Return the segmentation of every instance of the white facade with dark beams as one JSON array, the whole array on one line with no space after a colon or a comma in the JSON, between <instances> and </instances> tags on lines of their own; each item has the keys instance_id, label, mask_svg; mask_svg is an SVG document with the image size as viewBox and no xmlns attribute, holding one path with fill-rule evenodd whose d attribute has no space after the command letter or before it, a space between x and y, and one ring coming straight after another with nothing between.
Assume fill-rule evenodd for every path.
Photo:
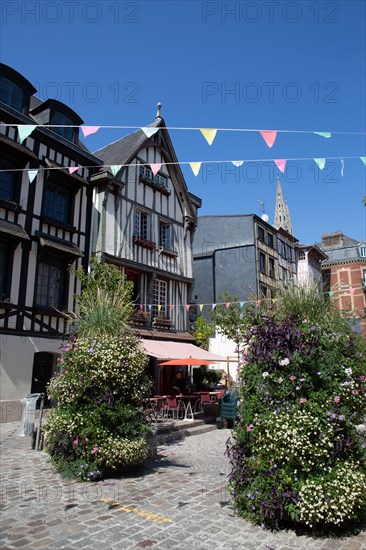
<instances>
[{"instance_id":1,"label":"white facade with dark beams","mask_svg":"<svg viewBox=\"0 0 366 550\"><path fill-rule=\"evenodd\" d=\"M27 393L43 391L56 367L66 323L61 312L73 310L74 294L79 291L78 283L68 270L69 266L88 265L92 196L87 179L100 163L78 140L78 126L83 122L76 113L58 101L50 100L42 102L33 95L36 91L24 77L9 67L0 65L0 202L0 379L1 421L20 418L20 401ZM55 128L37 127L21 145L18 134L17 124L73 124L75 128ZM92 169L80 168L72 174L59 167L80 166L96 166ZM39 169L36 177L30 184L27 169Z\"/></svg>"},{"instance_id":2,"label":"white facade with dark beams","mask_svg":"<svg viewBox=\"0 0 366 550\"><path fill-rule=\"evenodd\" d=\"M193 265L192 242L197 220L197 210L201 205L201 200L189 193L179 165L165 165L178 161L167 130L160 129L149 139L141 129L94 153L107 165L126 165L117 172L114 178L110 172L93 175L95 211L92 227L91 252L95 252L106 261L120 266L128 279L134 282L134 299L138 310L142 309L148 314L145 319L140 314L139 324L151 330L150 337L154 337L154 330L168 330L166 338L174 339L174 333L188 331L188 317L186 307L191 298L190 293L193 280ZM159 109L154 123L149 128L166 127ZM154 177L150 164L163 164ZM187 342L193 339L187 334Z\"/></svg>"}]
</instances>

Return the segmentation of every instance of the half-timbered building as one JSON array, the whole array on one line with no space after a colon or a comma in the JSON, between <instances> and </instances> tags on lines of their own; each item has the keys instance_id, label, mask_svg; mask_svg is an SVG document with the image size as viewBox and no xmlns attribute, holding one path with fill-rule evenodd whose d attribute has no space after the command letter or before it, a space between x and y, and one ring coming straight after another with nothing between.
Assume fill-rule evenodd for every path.
<instances>
[{"instance_id":1,"label":"half-timbered building","mask_svg":"<svg viewBox=\"0 0 366 550\"><path fill-rule=\"evenodd\" d=\"M201 200L189 192L158 104L156 120L147 127L152 134L149 138L143 130L139 130L93 153L110 169L92 176L95 208L92 223L91 250L104 261L120 266L127 279L133 281L135 310L131 318L136 331L143 340L145 349L151 358L150 364L151 374L155 377L155 391L171 391L170 380L175 370L156 369L156 359L181 357L173 343L193 345L194 339L189 333L189 314L187 306L191 301L191 291L193 280L193 239L197 221L197 210L201 205ZM162 355L162 346L156 345L161 341L171 342ZM184 346L180 350L186 349L188 356L192 355L192 349Z\"/></svg>"},{"instance_id":2,"label":"half-timbered building","mask_svg":"<svg viewBox=\"0 0 366 550\"><path fill-rule=\"evenodd\" d=\"M20 417L20 400L29 393L45 391L45 386L57 367L57 359L61 351L65 322L62 311L72 311L74 307L74 294L79 291L78 283L68 268L88 265L90 242L90 223L93 206L88 180L92 172L98 170L99 160L89 153L79 140L78 131L82 120L73 110L56 100L41 101L34 95L36 90L24 77L11 68L0 64L0 277L0 381L1 419L7 421ZM21 142L17 125L37 125L33 132ZM37 175L30 178L29 170L38 170ZM81 166L71 174L67 167ZM49 124L61 125L50 129Z\"/></svg>"}]
</instances>

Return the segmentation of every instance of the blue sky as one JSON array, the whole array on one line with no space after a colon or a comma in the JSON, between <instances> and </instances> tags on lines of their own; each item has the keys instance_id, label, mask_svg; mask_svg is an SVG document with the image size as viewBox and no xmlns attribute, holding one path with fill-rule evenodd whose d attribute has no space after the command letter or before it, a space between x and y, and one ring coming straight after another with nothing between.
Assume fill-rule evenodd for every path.
<instances>
[{"instance_id":1,"label":"blue sky","mask_svg":"<svg viewBox=\"0 0 366 550\"><path fill-rule=\"evenodd\" d=\"M87 124L144 126L154 120L157 101L163 102L162 113L168 126L183 127L242 128L366 133L365 93L366 69L365 50L365 3L360 1L225 1L116 1L5 1L1 3L0 59L27 77L38 89L40 98L54 97L72 107ZM203 199L201 215L216 214L261 213L261 200L272 222L274 213L276 176L280 175L283 192L288 201L296 238L305 243L318 242L322 233L343 230L346 235L360 240L365 239L365 211L360 198L366 194L366 168L359 159L344 159L344 177L340 174L340 161L330 161L321 173L312 160L292 163L283 176L272 163L245 163L235 174L234 166L210 164L195 178L188 166L183 168L189 190ZM198 131L172 131L171 135L179 161L345 157L366 156L365 135L334 134L330 139L307 133L279 133L271 150L258 133L219 132L212 146L208 145ZM105 129L85 140L86 145L93 151L125 135L126 131Z\"/></svg>"}]
</instances>

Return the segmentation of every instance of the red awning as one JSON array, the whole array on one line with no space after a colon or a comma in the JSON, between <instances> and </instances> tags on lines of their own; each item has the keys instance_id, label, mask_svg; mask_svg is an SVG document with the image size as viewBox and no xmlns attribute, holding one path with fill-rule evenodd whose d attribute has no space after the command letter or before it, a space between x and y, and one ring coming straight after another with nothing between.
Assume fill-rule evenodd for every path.
<instances>
[{"instance_id":1,"label":"red awning","mask_svg":"<svg viewBox=\"0 0 366 550\"><path fill-rule=\"evenodd\" d=\"M152 340L142 339L144 349L147 355L160 359L183 359L189 357L215 362L227 361L226 357L214 354L200 348L192 344L173 341Z\"/></svg>"}]
</instances>

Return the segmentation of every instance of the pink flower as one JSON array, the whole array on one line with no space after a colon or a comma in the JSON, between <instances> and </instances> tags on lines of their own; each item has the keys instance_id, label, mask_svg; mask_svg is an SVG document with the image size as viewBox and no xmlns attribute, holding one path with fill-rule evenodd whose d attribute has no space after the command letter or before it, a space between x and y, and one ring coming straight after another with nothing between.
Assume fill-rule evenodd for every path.
<instances>
[{"instance_id":1,"label":"pink flower","mask_svg":"<svg viewBox=\"0 0 366 550\"><path fill-rule=\"evenodd\" d=\"M94 453L98 452L99 449L96 447L91 450L91 454L96 454Z\"/></svg>"},{"instance_id":2,"label":"pink flower","mask_svg":"<svg viewBox=\"0 0 366 550\"><path fill-rule=\"evenodd\" d=\"M359 394L358 390L353 390L352 393L354 395L358 395Z\"/></svg>"},{"instance_id":3,"label":"pink flower","mask_svg":"<svg viewBox=\"0 0 366 550\"><path fill-rule=\"evenodd\" d=\"M73 445L78 445L78 438L76 438L73 443L75 444Z\"/></svg>"},{"instance_id":4,"label":"pink flower","mask_svg":"<svg viewBox=\"0 0 366 550\"><path fill-rule=\"evenodd\" d=\"M337 403L339 403L341 398L339 397L341 396L337 396L334 398L334 402Z\"/></svg>"},{"instance_id":5,"label":"pink flower","mask_svg":"<svg viewBox=\"0 0 366 550\"><path fill-rule=\"evenodd\" d=\"M299 401L300 403L300 404L308 402L307 401L307 399L302 397L301 397Z\"/></svg>"},{"instance_id":6,"label":"pink flower","mask_svg":"<svg viewBox=\"0 0 366 550\"><path fill-rule=\"evenodd\" d=\"M292 381L296 380L296 376L293 375L288 378Z\"/></svg>"},{"instance_id":7,"label":"pink flower","mask_svg":"<svg viewBox=\"0 0 366 550\"><path fill-rule=\"evenodd\" d=\"M252 424L246 427L246 431L249 432L253 429L253 425Z\"/></svg>"},{"instance_id":8,"label":"pink flower","mask_svg":"<svg viewBox=\"0 0 366 550\"><path fill-rule=\"evenodd\" d=\"M362 374L359 378L360 381L363 382L365 381L366 377L363 375Z\"/></svg>"}]
</instances>

